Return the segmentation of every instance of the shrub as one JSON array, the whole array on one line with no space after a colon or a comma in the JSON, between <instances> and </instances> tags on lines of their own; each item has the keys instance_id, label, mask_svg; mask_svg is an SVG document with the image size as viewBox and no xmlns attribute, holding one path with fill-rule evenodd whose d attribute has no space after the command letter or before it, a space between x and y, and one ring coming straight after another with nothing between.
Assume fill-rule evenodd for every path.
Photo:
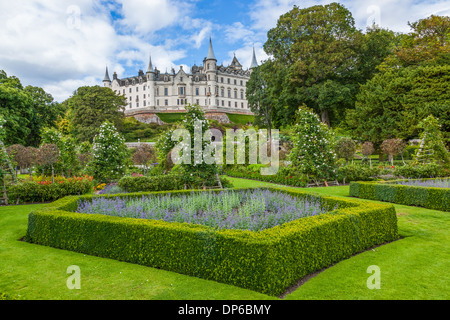
<instances>
[{"instance_id":1,"label":"shrub","mask_svg":"<svg viewBox=\"0 0 450 320\"><path fill-rule=\"evenodd\" d=\"M344 259L373 246L398 239L397 219L394 207L390 205L362 202L350 199L318 196L299 191L287 191L280 189L272 188L301 198L314 197L321 199L333 208L338 204L339 209L331 213L299 219L268 229L258 232L243 230L215 230L206 226L192 224L154 220L126 218L68 212L76 210L79 201L90 200L92 196L69 197L58 201L30 214L26 238L28 242L159 268L201 278L225 283L276 296L305 276ZM143 193L125 195L129 197L141 198ZM175 191L170 194L185 194L191 191Z\"/></svg>"},{"instance_id":2,"label":"shrub","mask_svg":"<svg viewBox=\"0 0 450 320\"><path fill-rule=\"evenodd\" d=\"M399 177L410 178L427 178L442 177L448 175L445 169L441 166L435 163L428 163L430 164L420 165L421 164L413 165L397 166L394 170L394 175Z\"/></svg>"},{"instance_id":3,"label":"shrub","mask_svg":"<svg viewBox=\"0 0 450 320\"><path fill-rule=\"evenodd\" d=\"M338 168L338 181L344 181L348 182L353 181L368 181L376 179L376 175L380 174L380 169L376 167L370 167L362 165L355 164L351 164Z\"/></svg>"},{"instance_id":4,"label":"shrub","mask_svg":"<svg viewBox=\"0 0 450 320\"><path fill-rule=\"evenodd\" d=\"M354 141L350 138L345 137L340 139L336 142L335 148L336 156L339 160L339 158L345 158L347 165L350 160L352 160L356 151L356 145Z\"/></svg>"},{"instance_id":5,"label":"shrub","mask_svg":"<svg viewBox=\"0 0 450 320\"><path fill-rule=\"evenodd\" d=\"M9 186L8 195L11 202L22 203L55 201L56 200L71 195L80 195L92 192L93 186L92 177L80 177L66 178L58 177L53 184L50 180L27 181Z\"/></svg>"},{"instance_id":6,"label":"shrub","mask_svg":"<svg viewBox=\"0 0 450 320\"><path fill-rule=\"evenodd\" d=\"M350 196L373 200L390 202L398 204L417 206L435 210L450 211L450 189L446 188L441 188L414 186L409 186L398 184L394 181L390 181L389 183L375 182L354 182L350 183Z\"/></svg>"},{"instance_id":7,"label":"shrub","mask_svg":"<svg viewBox=\"0 0 450 320\"><path fill-rule=\"evenodd\" d=\"M267 182L280 184L289 186L302 187L307 187L309 180L307 175L291 174L287 174L282 171L274 175L261 175L259 171L245 170L234 169L230 169L226 171L227 175L232 177L250 179Z\"/></svg>"},{"instance_id":8,"label":"shrub","mask_svg":"<svg viewBox=\"0 0 450 320\"><path fill-rule=\"evenodd\" d=\"M156 191L177 190L184 189L184 184L179 176L170 174L166 175L162 175L149 177L143 176L128 176L124 177L119 180L117 185L128 192L141 192Z\"/></svg>"}]
</instances>

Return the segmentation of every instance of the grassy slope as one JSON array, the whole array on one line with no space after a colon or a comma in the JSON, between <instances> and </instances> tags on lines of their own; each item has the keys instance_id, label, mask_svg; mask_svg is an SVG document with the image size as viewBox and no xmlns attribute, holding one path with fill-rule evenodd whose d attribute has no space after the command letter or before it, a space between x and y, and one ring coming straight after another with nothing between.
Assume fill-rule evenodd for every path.
<instances>
[{"instance_id":1,"label":"grassy slope","mask_svg":"<svg viewBox=\"0 0 450 320\"><path fill-rule=\"evenodd\" d=\"M29 244L17 240L25 234L28 214L31 210L37 209L40 205L26 206L0 207L0 292L6 292L13 296L20 295L25 299L204 299L244 300L249 299L266 299L270 297L254 292L227 285L156 269L57 249ZM287 296L286 299L450 299L448 271L450 266L449 237L450 216L443 212L412 207L396 205L399 222L399 232L403 239L368 251L341 262L327 269ZM66 286L67 275L66 270L69 265L78 265L81 269L81 290L69 290ZM381 290L369 290L366 286L367 278L371 275L365 272L370 265L379 265L381 272ZM310 191L337 196L348 196L348 186L323 188L311 188ZM237 186L258 186L271 184L234 178L228 178Z\"/></svg>"}]
</instances>

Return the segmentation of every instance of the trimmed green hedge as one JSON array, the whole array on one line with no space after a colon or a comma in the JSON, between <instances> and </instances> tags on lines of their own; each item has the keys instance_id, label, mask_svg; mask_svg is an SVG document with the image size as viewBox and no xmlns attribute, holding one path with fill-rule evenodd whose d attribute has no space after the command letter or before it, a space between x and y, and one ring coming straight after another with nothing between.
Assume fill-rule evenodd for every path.
<instances>
[{"instance_id":1,"label":"trimmed green hedge","mask_svg":"<svg viewBox=\"0 0 450 320\"><path fill-rule=\"evenodd\" d=\"M393 184L391 180L389 183L385 182L350 182L350 196L366 199L389 202L398 204L423 207L425 208L443 211L450 211L450 189L442 188L411 186Z\"/></svg>"},{"instance_id":2,"label":"trimmed green hedge","mask_svg":"<svg viewBox=\"0 0 450 320\"><path fill-rule=\"evenodd\" d=\"M93 196L80 196L61 199L40 210L30 213L26 238L28 242L154 267L229 284L272 295L278 296L304 276L352 256L373 246L398 239L397 219L394 207L390 205L366 202L358 200L329 197L322 198L331 208L339 204L339 209L326 214L299 219L273 228L257 232L238 230L217 230L204 226L185 223L170 223L159 220L134 219L69 212L76 210L78 200L89 200ZM272 190L285 192L300 197L312 196L306 192L269 188ZM142 193L115 195L121 197L142 197ZM191 190L171 191L171 194L189 193ZM219 192L220 190L209 190L204 192Z\"/></svg>"},{"instance_id":3,"label":"trimmed green hedge","mask_svg":"<svg viewBox=\"0 0 450 320\"><path fill-rule=\"evenodd\" d=\"M118 182L118 186L128 192L144 192L157 191L178 190L183 189L184 185L179 176L170 174L166 175L152 176L149 177L143 176L128 176L121 178Z\"/></svg>"}]
</instances>

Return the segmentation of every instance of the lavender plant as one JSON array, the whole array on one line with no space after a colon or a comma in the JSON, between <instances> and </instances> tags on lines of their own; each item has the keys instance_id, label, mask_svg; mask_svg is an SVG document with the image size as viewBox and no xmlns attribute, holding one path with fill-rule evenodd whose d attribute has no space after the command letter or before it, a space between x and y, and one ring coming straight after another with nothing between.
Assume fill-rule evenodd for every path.
<instances>
[{"instance_id":1,"label":"lavender plant","mask_svg":"<svg viewBox=\"0 0 450 320\"><path fill-rule=\"evenodd\" d=\"M140 198L94 198L90 201L79 201L77 212L91 214L97 214L142 219L153 219L171 222L183 222L204 225L219 229L237 229L257 231L273 227L291 221L305 217L327 213L330 208L320 200L309 197L302 199L281 192L264 189L257 189L253 190L229 190L218 193L208 192L193 192L186 195L144 195Z\"/></svg>"},{"instance_id":2,"label":"lavender plant","mask_svg":"<svg viewBox=\"0 0 450 320\"><path fill-rule=\"evenodd\" d=\"M396 184L398 184L408 186L430 187L439 188L450 188L450 178L445 178L441 179L433 179L429 180L428 178L427 180L421 179L410 179L403 181L397 181Z\"/></svg>"}]
</instances>

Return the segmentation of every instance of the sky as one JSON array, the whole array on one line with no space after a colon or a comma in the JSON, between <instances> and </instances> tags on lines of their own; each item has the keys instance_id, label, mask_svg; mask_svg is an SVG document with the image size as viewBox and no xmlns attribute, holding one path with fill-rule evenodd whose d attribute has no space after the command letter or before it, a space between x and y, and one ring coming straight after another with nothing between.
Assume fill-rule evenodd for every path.
<instances>
[{"instance_id":1,"label":"sky","mask_svg":"<svg viewBox=\"0 0 450 320\"><path fill-rule=\"evenodd\" d=\"M150 55L154 66L163 72L174 68L177 72L181 66L188 71L193 64L201 65L208 52L210 37L218 63L228 67L235 55L246 70L250 66L253 47L259 63L269 58L262 48L267 38L267 32L276 26L279 16L291 10L294 5L304 8L314 5L325 5L333 1L291 0L75 0L23 0L7 1L1 0L0 5L0 69L19 78L24 86L29 85L41 87L60 102L70 97L77 88L82 86L101 85L107 65L111 78L114 71L121 78L136 76L141 68L146 72ZM374 22L383 28L406 33L411 30L407 24L432 15L450 15L450 0L436 0L430 1L408 0L371 0L367 1L345 0L339 2L352 12L357 28L364 30Z\"/></svg>"}]
</instances>

